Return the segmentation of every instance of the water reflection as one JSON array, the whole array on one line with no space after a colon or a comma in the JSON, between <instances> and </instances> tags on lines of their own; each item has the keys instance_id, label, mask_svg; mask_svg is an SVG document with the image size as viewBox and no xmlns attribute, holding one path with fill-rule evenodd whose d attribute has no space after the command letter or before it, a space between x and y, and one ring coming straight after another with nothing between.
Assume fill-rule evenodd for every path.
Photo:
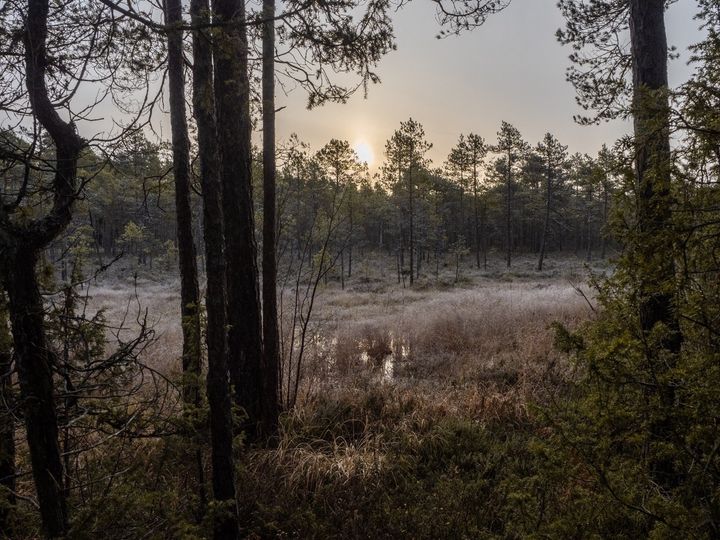
<instances>
[{"instance_id":1,"label":"water reflection","mask_svg":"<svg viewBox=\"0 0 720 540\"><path fill-rule=\"evenodd\" d=\"M368 370L377 374L381 382L390 382L398 378L400 363L409 361L411 349L409 339L394 334L393 332L380 330L376 328L365 328L354 334L347 334L341 333L331 337L321 334L316 335L313 340L313 345L316 359L322 364L324 369L334 370L341 375L351 375L359 370Z\"/></svg>"}]
</instances>

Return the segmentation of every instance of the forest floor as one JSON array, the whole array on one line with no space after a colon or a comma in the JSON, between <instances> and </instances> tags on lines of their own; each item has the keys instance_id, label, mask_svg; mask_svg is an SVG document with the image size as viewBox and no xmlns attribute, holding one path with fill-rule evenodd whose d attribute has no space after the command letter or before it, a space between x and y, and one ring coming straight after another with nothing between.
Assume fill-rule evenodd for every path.
<instances>
[{"instance_id":1,"label":"forest floor","mask_svg":"<svg viewBox=\"0 0 720 540\"><path fill-rule=\"evenodd\" d=\"M248 449L238 470L240 508L248 515L248 536L435 538L507 533L510 518L520 530L542 517L532 502L528 515L519 519L509 498L519 472L532 461L531 443L544 428L535 411L552 403L573 377L573 363L554 348L553 322L574 329L593 316L593 296L587 284L589 276L611 271L611 265L599 261L590 265L571 256L550 258L543 273L535 272L535 257L518 257L508 271L499 255L490 259L488 271L475 269L469 257L463 263L458 280L452 263L422 276L413 286L399 284L390 262L368 258L356 265L343 290L337 276L319 287L301 366L302 379L295 409L284 417L279 443L274 449ZM146 352L150 364L171 375L178 373L181 344L177 280L146 277L135 281L114 277L91 287L91 307L105 309L107 320L117 324L124 318L130 334L136 315L146 312L157 333L157 340ZM293 289L284 288L282 311L286 353L292 324Z\"/></svg>"}]
</instances>

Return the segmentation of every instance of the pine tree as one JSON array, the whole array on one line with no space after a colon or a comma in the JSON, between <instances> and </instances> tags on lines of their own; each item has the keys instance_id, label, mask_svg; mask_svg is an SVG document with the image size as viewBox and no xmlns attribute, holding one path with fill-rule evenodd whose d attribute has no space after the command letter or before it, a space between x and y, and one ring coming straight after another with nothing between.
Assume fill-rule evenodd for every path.
<instances>
[{"instance_id":1,"label":"pine tree","mask_svg":"<svg viewBox=\"0 0 720 540\"><path fill-rule=\"evenodd\" d=\"M513 198L518 174L528 147L527 143L523 140L519 131L512 125L503 121L500 130L497 134L497 144L493 147L493 151L501 155L498 171L502 174L504 186L505 238L506 262L507 268L511 268L513 244Z\"/></svg>"},{"instance_id":2,"label":"pine tree","mask_svg":"<svg viewBox=\"0 0 720 540\"><path fill-rule=\"evenodd\" d=\"M415 278L416 252L415 230L416 212L416 186L422 169L426 167L428 163L425 154L433 145L425 140L425 133L421 124L411 118L407 121L401 123L400 129L395 131L392 137L386 142L385 151L387 162L383 170L385 180L397 198L401 216L401 222L400 239L400 253L404 253L405 239L407 230L407 243L409 250L409 267L410 285L414 283Z\"/></svg>"}]
</instances>

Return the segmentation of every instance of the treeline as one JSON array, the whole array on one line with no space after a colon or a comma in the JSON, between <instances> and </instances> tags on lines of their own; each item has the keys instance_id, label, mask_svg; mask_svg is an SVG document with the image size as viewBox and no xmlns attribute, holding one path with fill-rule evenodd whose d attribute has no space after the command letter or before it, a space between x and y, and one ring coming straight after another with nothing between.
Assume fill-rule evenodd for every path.
<instances>
[{"instance_id":1,"label":"treeline","mask_svg":"<svg viewBox=\"0 0 720 540\"><path fill-rule=\"evenodd\" d=\"M441 167L434 167L426 155L431 146L420 123L412 119L402 123L385 145L385 160L379 173L371 177L346 141L332 140L315 154L291 148L279 178L280 208L281 243L286 242L290 252L299 250L319 208L337 224L336 242L340 244L339 263L351 277L353 260L372 250L383 251L396 258L398 273L408 276L410 285L423 272L431 275L448 256L467 259L477 268L486 269L489 250L500 251L510 268L514 254L536 254L540 270L546 255L554 251L571 252L589 260L594 256L604 258L608 252L606 228L614 194L619 188L620 162L604 147L596 158L579 154L569 155L566 148L550 134L534 147L525 142L516 128L504 122L497 135L499 143L492 145L476 134L462 135Z\"/></svg>"},{"instance_id":2,"label":"treeline","mask_svg":"<svg viewBox=\"0 0 720 540\"><path fill-rule=\"evenodd\" d=\"M578 153L572 154L550 133L534 146L526 142L514 126L503 122L494 146L476 134L460 135L445 162L435 167L426 155L431 146L420 124L412 119L402 123L385 145L385 161L373 176L348 142L333 139L315 153L294 136L283 146L277 179L279 248L283 256L297 256L306 238L332 223L329 249L339 254L333 264L332 275L351 277L353 268L365 255L381 252L396 260L397 274L411 284L423 273L431 275L456 258L479 269L487 269L489 251L500 253L509 268L515 255L533 254L541 271L546 257L553 252L571 253L586 260L606 258L611 243L607 228L614 198L621 186L621 149L602 148L596 157ZM67 234L51 248L51 260L60 261L64 278L74 258L100 267L117 257L124 256L118 265L166 271L177 269L173 168L166 149L136 134L103 168L99 179L88 186ZM262 167L253 169L254 203L257 214L263 216ZM202 237L200 185L191 198L195 239ZM255 225L255 237L263 237L259 219ZM205 257L203 245L198 244L198 256ZM313 244L315 252L323 246Z\"/></svg>"}]
</instances>

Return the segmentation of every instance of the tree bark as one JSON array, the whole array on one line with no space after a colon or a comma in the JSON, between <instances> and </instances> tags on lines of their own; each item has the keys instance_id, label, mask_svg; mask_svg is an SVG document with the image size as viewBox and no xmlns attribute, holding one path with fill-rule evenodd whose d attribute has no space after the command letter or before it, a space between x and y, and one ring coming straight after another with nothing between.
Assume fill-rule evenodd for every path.
<instances>
[{"instance_id":1,"label":"tree bark","mask_svg":"<svg viewBox=\"0 0 720 540\"><path fill-rule=\"evenodd\" d=\"M264 364L263 368L264 394L263 428L266 434L272 434L277 430L279 410L279 385L280 351L277 302L277 247L276 174L275 117L275 66L274 62L275 48L275 0L263 0L263 17L266 21L263 26L263 54L262 77L263 119L263 255L262 263L263 281L263 322Z\"/></svg>"},{"instance_id":2,"label":"tree bark","mask_svg":"<svg viewBox=\"0 0 720 540\"><path fill-rule=\"evenodd\" d=\"M640 235L635 248L640 269L640 317L643 330L649 333L657 323L663 322L669 329L671 334L666 343L668 349L675 352L679 351L682 339L672 294L665 291L672 290L675 273L674 249L671 231L672 199L670 184L671 168L667 60L667 43L664 20L665 1L661 0L630 0L630 28L633 64L633 110L636 151L637 215Z\"/></svg>"},{"instance_id":3,"label":"tree bark","mask_svg":"<svg viewBox=\"0 0 720 540\"><path fill-rule=\"evenodd\" d=\"M250 92L248 69L248 47L246 27L241 23L221 26L214 44L215 76L215 93L217 113L218 145L220 153L220 171L223 188L224 236L226 267L227 314L228 332L228 361L231 380L234 386L235 402L246 414L244 429L251 439L257 436L263 401L262 354L262 327L255 239L252 197ZM245 5L243 0L216 0L214 12L220 22L245 23Z\"/></svg>"},{"instance_id":4,"label":"tree bark","mask_svg":"<svg viewBox=\"0 0 720 540\"><path fill-rule=\"evenodd\" d=\"M62 487L63 471L59 448L57 415L55 406L51 355L44 328L44 307L37 280L36 267L38 253L66 227L72 216L72 206L78 195L76 191L78 157L85 143L76 133L74 125L61 119L49 97L45 77L48 63L46 45L48 34L49 0L29 0L25 30L23 35L26 86L31 109L38 122L47 132L55 147L55 158L52 186L52 205L44 216L20 225L10 224L4 215L0 223L0 248L4 258L3 279L8 295L14 350L29 453L44 533L49 538L64 537L68 527L66 496Z\"/></svg>"},{"instance_id":5,"label":"tree bark","mask_svg":"<svg viewBox=\"0 0 720 540\"><path fill-rule=\"evenodd\" d=\"M0 530L11 536L12 518L13 511L16 501L15 493L16 487L16 473L15 460L16 452L13 408L14 400L12 396L12 339L9 330L6 304L4 294L0 290Z\"/></svg>"},{"instance_id":6,"label":"tree bark","mask_svg":"<svg viewBox=\"0 0 720 540\"><path fill-rule=\"evenodd\" d=\"M506 253L506 264L507 268L511 268L512 252L512 232L511 228L512 224L512 203L511 199L512 167L512 159L509 153L508 154L506 184L506 206L505 211L506 225L505 229Z\"/></svg>"},{"instance_id":7,"label":"tree bark","mask_svg":"<svg viewBox=\"0 0 720 540\"><path fill-rule=\"evenodd\" d=\"M487 198L483 196L483 202L481 218L481 231L483 247L483 269L487 271L487 262L488 248L487 235L488 237L487 228Z\"/></svg>"},{"instance_id":8,"label":"tree bark","mask_svg":"<svg viewBox=\"0 0 720 540\"><path fill-rule=\"evenodd\" d=\"M667 44L664 21L665 0L630 0L630 28L633 64L633 106L638 232L629 251L629 265L637 271L640 320L642 332L649 335L657 324L664 324L669 331L660 342L661 347L672 353L679 353L682 345L682 336L674 303L675 278L674 239L672 227L671 160L669 133L669 111L667 65ZM675 383L669 382L658 386L656 391L662 405L650 423L651 437L663 445L678 438L673 419L676 403ZM653 454L649 464L654 481L665 489L673 489L685 473L678 468L674 460L666 454ZM674 367L673 356L656 359L653 354L649 360L653 376Z\"/></svg>"},{"instance_id":9,"label":"tree bark","mask_svg":"<svg viewBox=\"0 0 720 540\"><path fill-rule=\"evenodd\" d=\"M184 406L189 413L201 406L200 382L201 374L201 338L199 310L200 299L195 248L192 227L192 213L190 197L190 168L189 141L185 102L185 86L182 30L180 28L168 30L168 82L172 144L176 215L176 231L178 242L178 258L181 283L181 324L183 336L182 358L183 380L183 398ZM205 503L203 465L200 445L193 443L195 464L196 488L200 497L201 508ZM183 25L181 0L165 0L165 17L167 25L171 27Z\"/></svg>"},{"instance_id":10,"label":"tree bark","mask_svg":"<svg viewBox=\"0 0 720 540\"><path fill-rule=\"evenodd\" d=\"M206 337L208 352L207 393L210 412L210 428L213 498L229 506L229 512L220 515L213 525L214 539L229 539L238 537L238 527L234 477L231 401L227 359L225 274L222 193L219 171L213 77L212 49L209 34L202 30L193 30L193 106L197 129L203 199L204 234L207 287L206 303L207 319ZM193 25L200 29L210 21L208 0L191 0L190 8Z\"/></svg>"},{"instance_id":11,"label":"tree bark","mask_svg":"<svg viewBox=\"0 0 720 540\"><path fill-rule=\"evenodd\" d=\"M480 257L480 242L479 219L478 196L478 179L476 160L474 156L473 171L473 213L474 217L473 222L473 240L476 258L476 265L479 270L481 266Z\"/></svg>"},{"instance_id":12,"label":"tree bark","mask_svg":"<svg viewBox=\"0 0 720 540\"><path fill-rule=\"evenodd\" d=\"M353 245L355 233L354 230L354 197L355 187L353 185L349 187L348 207L349 215L349 223L348 246L348 270L347 277L352 278Z\"/></svg>"},{"instance_id":13,"label":"tree bark","mask_svg":"<svg viewBox=\"0 0 720 540\"><path fill-rule=\"evenodd\" d=\"M414 260L415 256L414 243L414 207L413 194L412 161L412 151L410 155L411 157L408 172L409 205L409 243L410 277L410 285L414 285Z\"/></svg>"},{"instance_id":14,"label":"tree bark","mask_svg":"<svg viewBox=\"0 0 720 540\"><path fill-rule=\"evenodd\" d=\"M544 220L541 239L539 256L537 270L542 272L543 268L543 264L546 250L547 237L549 229L549 225L551 212L552 196L552 175L550 171L550 165L548 165L546 184L546 199Z\"/></svg>"},{"instance_id":15,"label":"tree bark","mask_svg":"<svg viewBox=\"0 0 720 540\"><path fill-rule=\"evenodd\" d=\"M44 324L44 308L36 276L37 251L32 247L28 249L16 248L6 272L6 284L8 295L21 398L25 420L26 434L34 479L44 531L48 538L63 537L67 531L68 521L65 494L62 487L63 471L58 441L58 427L54 395L52 368L53 361L46 338Z\"/></svg>"},{"instance_id":16,"label":"tree bark","mask_svg":"<svg viewBox=\"0 0 720 540\"><path fill-rule=\"evenodd\" d=\"M607 246L607 233L606 231L608 218L609 198L609 188L605 183L603 186L603 215L602 213L603 225L601 231L601 260L605 260L606 256Z\"/></svg>"}]
</instances>

